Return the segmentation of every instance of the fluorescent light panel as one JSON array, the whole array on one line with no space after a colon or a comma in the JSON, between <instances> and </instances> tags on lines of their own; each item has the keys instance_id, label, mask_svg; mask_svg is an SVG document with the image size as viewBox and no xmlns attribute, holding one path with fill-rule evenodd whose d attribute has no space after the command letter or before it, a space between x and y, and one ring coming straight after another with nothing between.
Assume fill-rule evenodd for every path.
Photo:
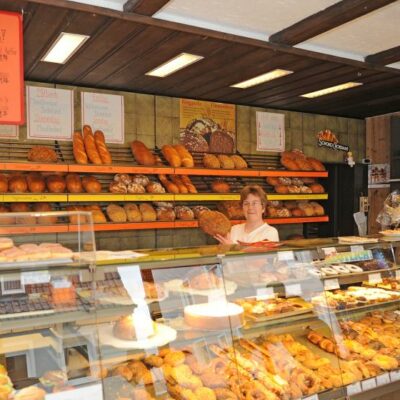
<instances>
[{"instance_id":1,"label":"fluorescent light panel","mask_svg":"<svg viewBox=\"0 0 400 400\"><path fill-rule=\"evenodd\" d=\"M257 85L261 84L265 82L285 76L290 74L294 72L292 71L280 69L276 69L271 71L255 77L242 82L237 83L233 85L231 85L231 87L244 89Z\"/></svg>"},{"instance_id":2,"label":"fluorescent light panel","mask_svg":"<svg viewBox=\"0 0 400 400\"><path fill-rule=\"evenodd\" d=\"M61 64L65 64L72 56L89 38L89 36L85 35L71 33L61 32L57 39L55 41L45 55L41 60L41 61Z\"/></svg>"},{"instance_id":3,"label":"fluorescent light panel","mask_svg":"<svg viewBox=\"0 0 400 400\"><path fill-rule=\"evenodd\" d=\"M148 75L158 77L165 77L170 75L204 58L205 57L187 53L182 53L177 56L164 63L152 70L145 74Z\"/></svg>"},{"instance_id":4,"label":"fluorescent light panel","mask_svg":"<svg viewBox=\"0 0 400 400\"><path fill-rule=\"evenodd\" d=\"M330 87L316 91L308 93L301 95L301 97L312 98L313 98L334 93L340 91L363 85L363 83L357 82L348 82L342 84Z\"/></svg>"}]
</instances>

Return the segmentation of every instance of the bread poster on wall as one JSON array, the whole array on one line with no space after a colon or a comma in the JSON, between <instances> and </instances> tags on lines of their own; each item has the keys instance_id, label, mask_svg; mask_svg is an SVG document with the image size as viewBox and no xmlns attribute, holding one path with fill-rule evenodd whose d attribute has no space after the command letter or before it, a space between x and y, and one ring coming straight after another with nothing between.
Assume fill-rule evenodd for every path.
<instances>
[{"instance_id":1,"label":"bread poster on wall","mask_svg":"<svg viewBox=\"0 0 400 400\"><path fill-rule=\"evenodd\" d=\"M234 153L236 148L236 110L235 105L186 99L180 99L180 140L190 152Z\"/></svg>"}]
</instances>

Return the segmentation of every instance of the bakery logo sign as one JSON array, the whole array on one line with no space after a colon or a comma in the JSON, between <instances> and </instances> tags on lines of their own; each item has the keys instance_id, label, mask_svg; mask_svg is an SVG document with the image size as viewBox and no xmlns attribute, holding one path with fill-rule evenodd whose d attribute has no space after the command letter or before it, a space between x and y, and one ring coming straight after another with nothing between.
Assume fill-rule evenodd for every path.
<instances>
[{"instance_id":1,"label":"bakery logo sign","mask_svg":"<svg viewBox=\"0 0 400 400\"><path fill-rule=\"evenodd\" d=\"M349 147L348 145L340 144L338 139L336 135L332 133L330 129L324 129L326 130L321 131L317 134L318 146L321 147L327 147L333 150L340 151L348 152L349 151Z\"/></svg>"}]
</instances>

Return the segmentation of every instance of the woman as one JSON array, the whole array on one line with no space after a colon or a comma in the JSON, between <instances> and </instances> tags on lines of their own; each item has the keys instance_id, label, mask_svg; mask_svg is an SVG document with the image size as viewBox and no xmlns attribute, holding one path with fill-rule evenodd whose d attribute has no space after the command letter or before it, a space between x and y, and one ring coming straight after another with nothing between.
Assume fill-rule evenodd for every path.
<instances>
[{"instance_id":1,"label":"woman","mask_svg":"<svg viewBox=\"0 0 400 400\"><path fill-rule=\"evenodd\" d=\"M243 188L240 194L240 202L246 219L245 223L233 226L230 232L226 237L217 234L215 237L221 244L232 244L240 242L252 243L264 240L279 241L279 237L277 229L264 222L263 217L266 205L266 194L260 186L256 185L250 185Z\"/></svg>"}]
</instances>

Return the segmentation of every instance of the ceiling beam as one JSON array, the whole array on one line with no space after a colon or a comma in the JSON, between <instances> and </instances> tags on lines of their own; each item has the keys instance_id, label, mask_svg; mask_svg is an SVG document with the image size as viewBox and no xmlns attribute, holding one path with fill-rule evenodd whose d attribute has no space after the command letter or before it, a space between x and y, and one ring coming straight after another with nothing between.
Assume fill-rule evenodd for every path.
<instances>
[{"instance_id":1,"label":"ceiling beam","mask_svg":"<svg viewBox=\"0 0 400 400\"><path fill-rule=\"evenodd\" d=\"M124 12L136 13L141 15L152 16L169 2L169 0L127 0L123 7Z\"/></svg>"},{"instance_id":2,"label":"ceiling beam","mask_svg":"<svg viewBox=\"0 0 400 400\"><path fill-rule=\"evenodd\" d=\"M343 0L325 9L306 18L270 36L268 40L273 43L291 46L305 41L330 30L345 23L392 3L398 0Z\"/></svg>"},{"instance_id":3,"label":"ceiling beam","mask_svg":"<svg viewBox=\"0 0 400 400\"><path fill-rule=\"evenodd\" d=\"M366 56L365 58L365 62L374 64L383 65L387 65L400 61L400 46L398 46L370 55Z\"/></svg>"}]
</instances>

